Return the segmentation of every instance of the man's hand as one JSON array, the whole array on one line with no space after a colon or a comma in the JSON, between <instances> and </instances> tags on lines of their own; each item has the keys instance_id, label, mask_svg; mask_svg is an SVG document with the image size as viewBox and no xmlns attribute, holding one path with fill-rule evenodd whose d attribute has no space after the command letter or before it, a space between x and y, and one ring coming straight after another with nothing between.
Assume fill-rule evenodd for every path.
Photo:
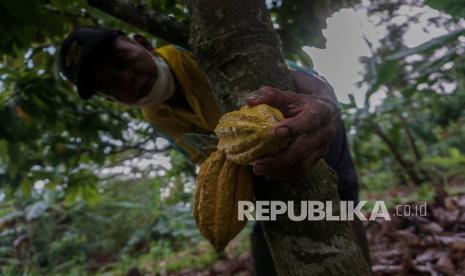
<instances>
[{"instance_id":1,"label":"man's hand","mask_svg":"<svg viewBox=\"0 0 465 276\"><path fill-rule=\"evenodd\" d=\"M276 179L303 176L307 173L312 165L327 153L331 140L335 133L339 116L339 111L331 88L324 80L317 76L311 76L301 72L294 72L292 76L295 87L298 93L281 90L267 86L261 88L257 97L248 99L246 103L250 106L261 104L267 104L280 110L286 118L273 127L273 134L280 138L291 138L290 144L276 155L258 160L254 164L254 174Z\"/></svg>"}]
</instances>

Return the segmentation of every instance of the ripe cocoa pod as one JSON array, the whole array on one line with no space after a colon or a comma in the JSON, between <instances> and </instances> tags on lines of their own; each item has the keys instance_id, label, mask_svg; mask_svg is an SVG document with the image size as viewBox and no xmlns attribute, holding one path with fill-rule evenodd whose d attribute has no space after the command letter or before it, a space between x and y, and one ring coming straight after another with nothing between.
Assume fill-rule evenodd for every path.
<instances>
[{"instance_id":1,"label":"ripe cocoa pod","mask_svg":"<svg viewBox=\"0 0 465 276\"><path fill-rule=\"evenodd\" d=\"M214 247L220 253L226 246L246 225L246 220L238 221L238 200L244 200L251 201L253 196L252 175L248 167L239 165L227 160L225 154L219 151L213 153L201 164L199 173L196 179L196 190L193 210L196 223L201 233Z\"/></svg>"},{"instance_id":2,"label":"ripe cocoa pod","mask_svg":"<svg viewBox=\"0 0 465 276\"><path fill-rule=\"evenodd\" d=\"M253 107L245 106L239 110L233 111L225 114L221 117L217 126L215 132L219 140L218 149L226 154L229 160L239 164L246 165L266 155L271 155L276 153L286 145L287 141L280 140L273 136L272 129L275 124L284 119L282 113L278 110L266 104L261 104Z\"/></svg>"}]
</instances>

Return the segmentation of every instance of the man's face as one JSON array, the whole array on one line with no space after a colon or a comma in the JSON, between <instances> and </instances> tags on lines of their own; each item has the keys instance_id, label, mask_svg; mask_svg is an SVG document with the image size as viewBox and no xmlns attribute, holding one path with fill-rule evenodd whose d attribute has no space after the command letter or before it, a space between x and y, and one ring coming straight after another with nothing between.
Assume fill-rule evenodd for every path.
<instances>
[{"instance_id":1,"label":"man's face","mask_svg":"<svg viewBox=\"0 0 465 276\"><path fill-rule=\"evenodd\" d=\"M96 90L108 97L126 104L131 104L148 94L153 86L157 76L157 68L153 60L153 53L138 43L124 36L119 36L113 42L110 47L97 56L93 65L93 69L96 85Z\"/></svg>"}]
</instances>

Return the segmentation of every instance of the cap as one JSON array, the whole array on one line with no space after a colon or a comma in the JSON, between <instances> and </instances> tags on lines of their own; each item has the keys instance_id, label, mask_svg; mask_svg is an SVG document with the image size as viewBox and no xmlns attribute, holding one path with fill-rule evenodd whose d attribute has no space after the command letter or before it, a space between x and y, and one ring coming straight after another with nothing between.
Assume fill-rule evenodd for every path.
<instances>
[{"instance_id":1,"label":"cap","mask_svg":"<svg viewBox=\"0 0 465 276\"><path fill-rule=\"evenodd\" d=\"M67 79L75 84L81 98L88 99L95 93L95 81L91 78L88 70L92 60L92 55L99 50L99 48L107 42L112 41L115 37L127 34L122 31L100 27L86 27L77 29L70 34L61 44L60 57L60 70Z\"/></svg>"}]
</instances>

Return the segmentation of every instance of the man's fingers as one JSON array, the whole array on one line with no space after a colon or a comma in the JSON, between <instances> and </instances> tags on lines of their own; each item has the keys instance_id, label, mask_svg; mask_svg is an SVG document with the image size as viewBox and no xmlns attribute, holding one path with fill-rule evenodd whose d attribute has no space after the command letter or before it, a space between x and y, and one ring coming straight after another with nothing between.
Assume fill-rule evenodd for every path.
<instances>
[{"instance_id":1,"label":"man's fingers","mask_svg":"<svg viewBox=\"0 0 465 276\"><path fill-rule=\"evenodd\" d=\"M295 136L312 133L312 131L316 130L320 127L321 123L321 118L314 111L310 110L305 110L297 115L297 116L285 119L276 124L273 128L273 132L277 137L282 138L286 138L287 136L279 133L284 133L283 129L287 129L288 136Z\"/></svg>"},{"instance_id":2,"label":"man's fingers","mask_svg":"<svg viewBox=\"0 0 465 276\"><path fill-rule=\"evenodd\" d=\"M290 92L285 92L281 90L268 86L264 86L258 90L258 96L251 98L247 99L247 105L254 106L260 104L267 104L280 110L284 112L282 109L287 108L287 106L296 102L300 100L299 99L296 93Z\"/></svg>"},{"instance_id":3,"label":"man's fingers","mask_svg":"<svg viewBox=\"0 0 465 276\"><path fill-rule=\"evenodd\" d=\"M285 114L287 118L278 123L273 127L273 131L274 135L280 138L285 138L288 136L296 136L304 134L312 134L322 126L328 123L328 121L331 117L331 110L325 105L319 102L315 101L313 102L309 102L304 106L298 108L298 111L288 110L287 112L290 117ZM297 112L297 115L293 116L291 114Z\"/></svg>"}]
</instances>

